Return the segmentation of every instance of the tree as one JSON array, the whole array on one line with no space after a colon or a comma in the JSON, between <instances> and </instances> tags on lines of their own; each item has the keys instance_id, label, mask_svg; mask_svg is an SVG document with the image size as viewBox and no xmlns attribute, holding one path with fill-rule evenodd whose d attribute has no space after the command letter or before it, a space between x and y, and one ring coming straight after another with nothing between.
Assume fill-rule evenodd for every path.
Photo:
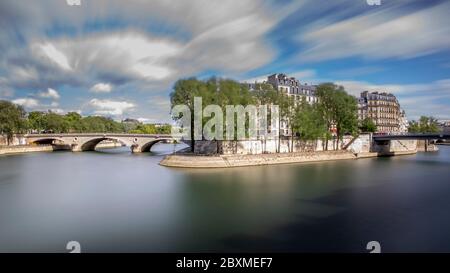
<instances>
[{"instance_id":1,"label":"tree","mask_svg":"<svg viewBox=\"0 0 450 273\"><path fill-rule=\"evenodd\" d=\"M82 132L98 132L96 133L105 132L113 132L115 133L124 132L124 128L122 124L113 120L110 118L103 117L99 116L89 116L81 119L81 127Z\"/></svg>"},{"instance_id":2,"label":"tree","mask_svg":"<svg viewBox=\"0 0 450 273\"><path fill-rule=\"evenodd\" d=\"M332 83L325 83L319 85L316 90L319 101L319 108L327 124L327 128L331 128L332 124L336 126L337 143L339 143L341 137L345 134L349 133L354 134L357 130L358 121L357 120L357 102L355 98L347 93L342 86L338 86ZM327 150L328 139L327 135L326 142L326 148Z\"/></svg>"},{"instance_id":3,"label":"tree","mask_svg":"<svg viewBox=\"0 0 450 273\"><path fill-rule=\"evenodd\" d=\"M67 133L69 128L69 124L68 123L62 115L53 112L49 112L44 115L43 120L45 130L49 132L56 133Z\"/></svg>"},{"instance_id":4,"label":"tree","mask_svg":"<svg viewBox=\"0 0 450 273\"><path fill-rule=\"evenodd\" d=\"M440 132L440 130L439 125L436 118L429 116L431 117L425 116L421 116L418 122L414 120L410 122L409 121L409 126L408 131L414 133L433 133Z\"/></svg>"},{"instance_id":5,"label":"tree","mask_svg":"<svg viewBox=\"0 0 450 273\"><path fill-rule=\"evenodd\" d=\"M157 128L157 134L170 134L172 129L172 126L169 124L164 124L158 127Z\"/></svg>"},{"instance_id":6,"label":"tree","mask_svg":"<svg viewBox=\"0 0 450 273\"><path fill-rule=\"evenodd\" d=\"M190 131L191 151L193 152L195 147L194 128L194 97L200 96L200 94L206 92L202 92L206 88L204 83L200 81L195 78L191 78L187 79L183 79L179 80L175 83L173 92L170 94L171 106L172 108L177 105L185 105L189 108L191 116L190 119L191 122ZM182 118L182 114L171 117L175 120L178 120Z\"/></svg>"},{"instance_id":7,"label":"tree","mask_svg":"<svg viewBox=\"0 0 450 273\"><path fill-rule=\"evenodd\" d=\"M277 98L280 111L280 116L279 114L280 119L279 123L281 128L281 121L282 123L283 121L286 126L286 130L291 131L290 141L291 139L291 143L290 147L292 152L293 150L293 136L294 134L292 128L292 123L295 117L295 102L294 97L290 96L287 94L281 91L280 93L279 91ZM280 147L281 141L279 141L278 144L278 151L280 151ZM281 130L279 130L279 140L281 140Z\"/></svg>"},{"instance_id":8,"label":"tree","mask_svg":"<svg viewBox=\"0 0 450 273\"><path fill-rule=\"evenodd\" d=\"M279 94L277 90L275 90L271 84L265 83L256 83L252 94L254 97L254 101L260 105L268 105L266 106L278 105L278 98ZM266 129L273 128L272 120L271 118L267 120ZM273 113L272 114L270 106L267 110L267 114L272 117ZM281 132L278 129L278 139L280 139ZM277 121L279 125L280 123L281 117L280 118L280 114ZM278 151L280 148L280 141L278 141ZM264 143L267 141L264 137ZM265 143L262 147L266 147Z\"/></svg>"},{"instance_id":9,"label":"tree","mask_svg":"<svg viewBox=\"0 0 450 273\"><path fill-rule=\"evenodd\" d=\"M362 132L369 132L373 133L377 131L377 127L373 120L372 119L367 117L363 120L362 120L360 125L359 128Z\"/></svg>"},{"instance_id":10,"label":"tree","mask_svg":"<svg viewBox=\"0 0 450 273\"><path fill-rule=\"evenodd\" d=\"M194 103L194 97L202 97L202 106L203 108L211 104L220 105L224 110L226 105L243 105L244 107L254 102L254 97L252 96L247 88L238 82L228 79L218 79L213 77L205 81L197 80L196 78L182 79L177 81L174 86L174 89L170 95L171 103L171 107L178 105L185 105L189 108L191 116L190 119L191 123L190 132L191 150L194 151L195 143L194 112L195 114ZM182 114L172 117L174 120L178 120L182 118ZM202 119L202 127L209 119ZM222 128L225 133L226 129ZM199 111L204 109L196 109Z\"/></svg>"},{"instance_id":11,"label":"tree","mask_svg":"<svg viewBox=\"0 0 450 273\"><path fill-rule=\"evenodd\" d=\"M313 105L308 104L305 98L303 98L296 108L295 115L293 122L293 132L297 135L302 139L307 140L316 140L325 137L328 132L327 124L317 104Z\"/></svg>"},{"instance_id":12,"label":"tree","mask_svg":"<svg viewBox=\"0 0 450 273\"><path fill-rule=\"evenodd\" d=\"M68 131L73 132L80 132L82 128L81 125L82 116L79 113L75 112L68 112L64 117L68 127Z\"/></svg>"},{"instance_id":13,"label":"tree","mask_svg":"<svg viewBox=\"0 0 450 273\"><path fill-rule=\"evenodd\" d=\"M24 109L20 106L7 101L2 100L0 103L0 133L6 135L7 139L8 146L14 134L18 133L22 133L26 130L27 126L26 113Z\"/></svg>"},{"instance_id":14,"label":"tree","mask_svg":"<svg viewBox=\"0 0 450 273\"><path fill-rule=\"evenodd\" d=\"M131 133L136 134L155 134L157 133L157 129L155 125L153 124L141 124L137 126L136 129L128 131Z\"/></svg>"},{"instance_id":15,"label":"tree","mask_svg":"<svg viewBox=\"0 0 450 273\"><path fill-rule=\"evenodd\" d=\"M271 84L263 83L256 83L255 85L254 92L253 90L252 94L254 97L256 102L261 105L268 105L275 104L277 101L278 93L273 87Z\"/></svg>"},{"instance_id":16,"label":"tree","mask_svg":"<svg viewBox=\"0 0 450 273\"><path fill-rule=\"evenodd\" d=\"M34 111L29 113L28 114L28 121L29 127L30 129L35 131L38 133L43 132L41 131L45 130L44 118L46 113L38 111Z\"/></svg>"}]
</instances>

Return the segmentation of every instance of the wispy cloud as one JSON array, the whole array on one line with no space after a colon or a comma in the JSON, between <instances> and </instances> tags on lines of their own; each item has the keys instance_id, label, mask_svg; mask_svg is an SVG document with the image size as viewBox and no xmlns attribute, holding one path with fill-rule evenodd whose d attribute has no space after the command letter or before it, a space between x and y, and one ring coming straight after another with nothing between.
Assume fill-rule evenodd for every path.
<instances>
[{"instance_id":1,"label":"wispy cloud","mask_svg":"<svg viewBox=\"0 0 450 273\"><path fill-rule=\"evenodd\" d=\"M93 113L98 115L117 116L121 116L131 111L135 108L135 104L130 102L124 101L119 101L107 99L101 100L103 99L99 99L93 98L95 99L90 100L88 104L90 106L94 109Z\"/></svg>"},{"instance_id":2,"label":"wispy cloud","mask_svg":"<svg viewBox=\"0 0 450 273\"><path fill-rule=\"evenodd\" d=\"M39 106L39 101L35 99L31 98L19 98L12 101L14 103L22 106L29 109L35 108Z\"/></svg>"},{"instance_id":3,"label":"wispy cloud","mask_svg":"<svg viewBox=\"0 0 450 273\"><path fill-rule=\"evenodd\" d=\"M429 8L407 13L401 13L396 9L384 9L380 12L375 12L353 17L328 25L315 27L299 35L299 42L306 45L306 49L299 54L299 60L313 62L357 56L371 59L388 58L397 58L404 59L427 55L436 52L449 49L450 41L450 19L448 15L450 11L450 2L446 2Z\"/></svg>"},{"instance_id":4,"label":"wispy cloud","mask_svg":"<svg viewBox=\"0 0 450 273\"><path fill-rule=\"evenodd\" d=\"M94 85L90 88L90 90L91 92L96 93L110 93L112 91L113 87L111 84L107 83L98 83Z\"/></svg>"},{"instance_id":5,"label":"wispy cloud","mask_svg":"<svg viewBox=\"0 0 450 273\"><path fill-rule=\"evenodd\" d=\"M38 93L38 96L42 98L50 98L56 100L60 99L60 97L59 93L55 90L51 88L48 88L47 91Z\"/></svg>"},{"instance_id":6,"label":"wispy cloud","mask_svg":"<svg viewBox=\"0 0 450 273\"><path fill-rule=\"evenodd\" d=\"M326 77L338 79L355 95L367 88L374 90L381 88L396 93L410 115L427 114L426 106L414 104L414 98L422 101L443 115L450 103L442 94L446 92L445 81L436 80L449 78L448 58L438 58L424 65L429 65L430 83L404 84L414 82L414 58L437 53L448 54L450 42L450 3L441 0L431 1L406 0L386 1L379 7L369 7L364 1L344 0L327 1L326 5L318 5L316 0L283 1L249 0L206 1L200 0L178 1L154 0L150 3L140 0L96 0L75 8L60 0L22 1L5 0L0 2L0 76L0 97L18 101L32 109L82 109L84 114L103 114L117 117L130 116L156 121L168 121L169 103L168 94L175 81L180 78L214 74L239 79L251 78L248 82L267 79L265 72L282 73L297 77L303 83L323 83ZM387 73L404 78L389 84L377 85L368 81L385 82L381 77ZM411 60L411 74L405 69L400 72L395 68ZM380 75L380 80L374 80L374 75Z\"/></svg>"}]
</instances>

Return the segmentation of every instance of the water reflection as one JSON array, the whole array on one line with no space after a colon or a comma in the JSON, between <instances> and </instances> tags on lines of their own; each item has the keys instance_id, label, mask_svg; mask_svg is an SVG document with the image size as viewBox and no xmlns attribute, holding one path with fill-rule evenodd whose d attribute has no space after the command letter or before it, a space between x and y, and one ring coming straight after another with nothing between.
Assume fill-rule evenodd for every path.
<instances>
[{"instance_id":1,"label":"water reflection","mask_svg":"<svg viewBox=\"0 0 450 273\"><path fill-rule=\"evenodd\" d=\"M317 163L201 170L168 168L158 165L164 154L172 152L173 145L158 144L154 146L152 154L131 154L128 148L109 149L98 152L73 153L67 152L27 154L0 158L0 251L65 251L65 244L71 240L79 240L84 251L109 251L113 252L142 251L348 251L365 252L365 244L372 240L380 240L384 251L450 251L450 235L445 232L450 226L447 215L450 208L450 187L449 182L450 147L442 147L440 152L398 157Z\"/></svg>"}]
</instances>

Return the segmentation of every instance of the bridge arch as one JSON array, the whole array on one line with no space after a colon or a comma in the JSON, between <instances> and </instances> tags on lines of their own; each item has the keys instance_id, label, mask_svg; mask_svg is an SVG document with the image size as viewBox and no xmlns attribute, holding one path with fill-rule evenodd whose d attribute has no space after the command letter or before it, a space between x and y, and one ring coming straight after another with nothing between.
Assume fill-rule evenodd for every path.
<instances>
[{"instance_id":1,"label":"bridge arch","mask_svg":"<svg viewBox=\"0 0 450 273\"><path fill-rule=\"evenodd\" d=\"M35 144L39 145L46 144L64 144L64 142L62 139L55 137L45 137L43 138L33 139L27 142L30 144ZM60 143L55 143L55 142L59 142Z\"/></svg>"},{"instance_id":2,"label":"bridge arch","mask_svg":"<svg viewBox=\"0 0 450 273\"><path fill-rule=\"evenodd\" d=\"M135 152L150 152L152 147L156 144L163 141L168 141L172 139L170 138L157 138L144 143L140 145L134 145L134 147L132 147L134 153Z\"/></svg>"},{"instance_id":3,"label":"bridge arch","mask_svg":"<svg viewBox=\"0 0 450 273\"><path fill-rule=\"evenodd\" d=\"M95 151L96 146L101 142L105 140L113 140L121 143L127 146L130 146L130 143L120 138L105 136L99 136L101 137L97 137L89 139L79 144L79 146L78 150L83 151Z\"/></svg>"}]
</instances>

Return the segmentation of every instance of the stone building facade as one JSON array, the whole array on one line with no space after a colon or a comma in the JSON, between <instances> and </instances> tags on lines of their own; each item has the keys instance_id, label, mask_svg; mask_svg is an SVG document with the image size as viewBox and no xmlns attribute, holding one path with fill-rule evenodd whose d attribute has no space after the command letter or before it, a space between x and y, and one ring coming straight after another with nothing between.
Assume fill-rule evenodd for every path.
<instances>
[{"instance_id":1,"label":"stone building facade","mask_svg":"<svg viewBox=\"0 0 450 273\"><path fill-rule=\"evenodd\" d=\"M358 119L361 120L368 118L372 119L377 126L377 132L382 132L386 133L395 132L401 132L407 130L407 120L404 111L401 110L400 105L397 99L393 94L382 92L373 92L363 91L358 99Z\"/></svg>"},{"instance_id":2,"label":"stone building facade","mask_svg":"<svg viewBox=\"0 0 450 273\"><path fill-rule=\"evenodd\" d=\"M294 96L296 101L300 101L304 97L308 103L313 103L317 102L316 91L316 85L301 84L295 77L289 77L286 75L281 73L279 74L273 74L268 76L267 83L271 84L276 90L286 93L289 96Z\"/></svg>"},{"instance_id":3,"label":"stone building facade","mask_svg":"<svg viewBox=\"0 0 450 273\"><path fill-rule=\"evenodd\" d=\"M319 100L316 95L316 85L301 84L299 80L294 77L289 77L285 74L281 73L277 73L268 76L266 81L263 82L272 85L275 90L282 92L295 99L295 102L300 102L304 97L307 102L311 104L315 103ZM289 136L291 133L287 125L287 120L282 119L279 127L282 135ZM249 90L254 90L256 85L255 83L245 83Z\"/></svg>"}]
</instances>

